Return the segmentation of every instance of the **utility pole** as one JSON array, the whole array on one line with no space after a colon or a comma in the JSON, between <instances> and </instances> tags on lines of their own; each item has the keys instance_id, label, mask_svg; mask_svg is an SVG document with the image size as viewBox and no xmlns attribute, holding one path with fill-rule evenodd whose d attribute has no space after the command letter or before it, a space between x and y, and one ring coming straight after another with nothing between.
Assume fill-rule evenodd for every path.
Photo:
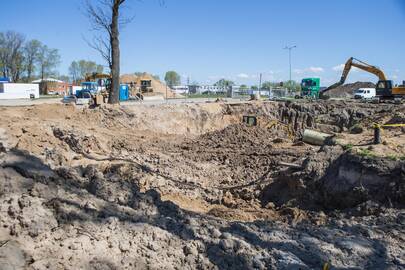
<instances>
[{"instance_id":1,"label":"utility pole","mask_svg":"<svg viewBox=\"0 0 405 270\"><path fill-rule=\"evenodd\" d=\"M291 57L291 53L292 49L297 48L297 46L293 45L295 46L287 46L283 49L289 50L289 82L291 85L292 77L292 73L291 69L292 71Z\"/></svg>"},{"instance_id":2,"label":"utility pole","mask_svg":"<svg viewBox=\"0 0 405 270\"><path fill-rule=\"evenodd\" d=\"M259 89L259 94L261 94L262 79L262 73L260 73L259 80L259 88L258 91Z\"/></svg>"}]
</instances>

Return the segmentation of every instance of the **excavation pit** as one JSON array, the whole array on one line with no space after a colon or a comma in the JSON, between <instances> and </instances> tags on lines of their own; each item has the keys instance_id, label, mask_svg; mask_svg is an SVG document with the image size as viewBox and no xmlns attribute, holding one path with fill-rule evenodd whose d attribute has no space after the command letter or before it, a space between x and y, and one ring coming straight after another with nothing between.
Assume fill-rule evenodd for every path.
<instances>
[{"instance_id":1,"label":"excavation pit","mask_svg":"<svg viewBox=\"0 0 405 270\"><path fill-rule=\"evenodd\" d=\"M66 268L115 269L147 268L256 269L299 267L303 269L319 269L326 261L339 268L400 268L405 259L401 252L404 238L404 152L404 129L391 129L384 133L385 143L373 147L373 130L368 128L375 122L391 123L404 118L404 107L391 104L371 104L337 101L303 102L259 102L230 104L220 103L147 106L106 106L91 110L68 105L51 105L0 109L2 144L0 175L0 243L6 243L1 255L13 254L17 261L12 263L40 270L47 265L60 265ZM301 139L305 128L335 134L339 144L332 146L319 146L303 143ZM250 125L242 121L244 115L256 116L257 125ZM350 133L354 126L362 132ZM149 259L158 257L159 261Z\"/></svg>"}]
</instances>

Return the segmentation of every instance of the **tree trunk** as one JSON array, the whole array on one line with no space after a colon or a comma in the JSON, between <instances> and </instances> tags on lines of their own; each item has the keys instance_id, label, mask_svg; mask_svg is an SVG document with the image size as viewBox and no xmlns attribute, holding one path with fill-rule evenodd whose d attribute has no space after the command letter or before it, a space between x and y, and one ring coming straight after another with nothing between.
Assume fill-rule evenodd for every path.
<instances>
[{"instance_id":1,"label":"tree trunk","mask_svg":"<svg viewBox=\"0 0 405 270\"><path fill-rule=\"evenodd\" d=\"M26 79L28 83L31 81L31 77L33 72L33 61L31 60L29 60L29 62L27 66L27 79Z\"/></svg>"},{"instance_id":2,"label":"tree trunk","mask_svg":"<svg viewBox=\"0 0 405 270\"><path fill-rule=\"evenodd\" d=\"M114 0L113 10L112 14L111 33L110 39L111 45L112 54L111 77L111 90L109 98L109 104L115 104L119 103L119 99L120 77L120 59L119 36L118 22L119 16L119 8L122 0Z\"/></svg>"}]
</instances>

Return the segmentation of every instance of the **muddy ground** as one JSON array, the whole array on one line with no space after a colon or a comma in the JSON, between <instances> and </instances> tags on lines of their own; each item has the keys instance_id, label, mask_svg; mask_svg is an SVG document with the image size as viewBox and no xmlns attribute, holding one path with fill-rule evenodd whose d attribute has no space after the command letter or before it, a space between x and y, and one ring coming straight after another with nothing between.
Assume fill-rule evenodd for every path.
<instances>
[{"instance_id":1,"label":"muddy ground","mask_svg":"<svg viewBox=\"0 0 405 270\"><path fill-rule=\"evenodd\" d=\"M333 269L405 269L405 127L388 128L383 131L383 145L373 146L372 123L405 123L405 106L392 104L373 104L338 101L301 102L221 103L178 105L104 107L93 109L58 104L13 108L0 108L0 269L321 269L326 263ZM338 145L314 146L301 142L302 132L307 128L335 134ZM253 127L242 124L242 115L258 116L258 125Z\"/></svg>"}]
</instances>

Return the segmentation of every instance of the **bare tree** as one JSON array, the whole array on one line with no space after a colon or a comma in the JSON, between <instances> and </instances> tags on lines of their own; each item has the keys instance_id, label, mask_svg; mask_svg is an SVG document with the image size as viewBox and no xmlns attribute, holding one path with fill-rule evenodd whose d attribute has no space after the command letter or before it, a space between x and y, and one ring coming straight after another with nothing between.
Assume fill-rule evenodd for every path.
<instances>
[{"instance_id":1,"label":"bare tree","mask_svg":"<svg viewBox=\"0 0 405 270\"><path fill-rule=\"evenodd\" d=\"M99 33L95 36L92 42L88 42L91 47L98 51L107 62L110 68L111 76L111 88L109 98L109 103L114 104L119 103L120 71L120 57L119 34L119 28L132 20L130 19L126 19L119 13L126 0L94 0L92 4L90 0L86 0L86 10L91 22L93 29Z\"/></svg>"},{"instance_id":2,"label":"bare tree","mask_svg":"<svg viewBox=\"0 0 405 270\"><path fill-rule=\"evenodd\" d=\"M45 79L46 76L55 75L56 73L55 69L60 63L60 57L59 53L57 49L50 49L45 45L40 48L38 57L38 61L41 79Z\"/></svg>"},{"instance_id":3,"label":"bare tree","mask_svg":"<svg viewBox=\"0 0 405 270\"><path fill-rule=\"evenodd\" d=\"M108 64L110 68L111 78L111 91L109 97L109 103L114 104L119 102L120 67L120 45L119 36L121 27L131 22L133 18L129 18L122 15L122 8L127 1L125 0L86 0L86 14L90 19L91 24L94 31L97 32L92 41L87 41L90 47L98 51ZM164 0L158 0L161 6L164 4Z\"/></svg>"},{"instance_id":4,"label":"bare tree","mask_svg":"<svg viewBox=\"0 0 405 270\"><path fill-rule=\"evenodd\" d=\"M5 33L1 33L0 38L0 65L2 68L2 72L4 77L11 77L13 81L18 81L23 71L23 63L24 59L23 52L23 45L25 40L24 36L18 33L11 31Z\"/></svg>"}]
</instances>

